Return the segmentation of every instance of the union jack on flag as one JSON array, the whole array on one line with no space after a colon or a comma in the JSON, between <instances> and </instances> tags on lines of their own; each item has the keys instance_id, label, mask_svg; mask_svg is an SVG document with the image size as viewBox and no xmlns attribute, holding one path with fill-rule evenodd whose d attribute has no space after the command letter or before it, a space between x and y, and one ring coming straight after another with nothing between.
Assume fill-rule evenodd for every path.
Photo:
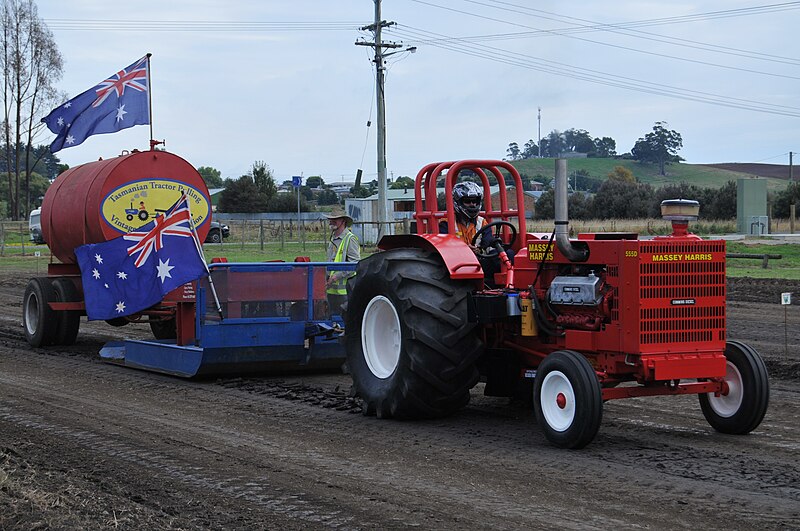
<instances>
[{"instance_id":1,"label":"union jack on flag","mask_svg":"<svg viewBox=\"0 0 800 531\"><path fill-rule=\"evenodd\" d=\"M163 300L165 295L185 284L208 274L208 269L202 253L202 248L193 225L187 195L182 193L181 198L164 214L137 230L104 243L89 244L78 247L75 252L80 269L87 315L90 320L106 320L133 314L151 307Z\"/></svg>"},{"instance_id":2,"label":"union jack on flag","mask_svg":"<svg viewBox=\"0 0 800 531\"><path fill-rule=\"evenodd\" d=\"M84 142L88 137L96 134L111 133L137 125L150 123L149 90L149 54L96 85L51 111L49 115L42 119L50 131L57 135L50 147L51 152L55 153L64 148L76 146Z\"/></svg>"},{"instance_id":3,"label":"union jack on flag","mask_svg":"<svg viewBox=\"0 0 800 531\"><path fill-rule=\"evenodd\" d=\"M191 217L185 193L178 202L163 216L157 216L155 220L155 226L147 231L140 230L131 232L122 236L125 240L138 242L127 249L128 255L132 256L138 254L134 263L137 268L141 267L147 260L153 251L160 251L164 245L164 236L195 237L191 225Z\"/></svg>"},{"instance_id":4,"label":"union jack on flag","mask_svg":"<svg viewBox=\"0 0 800 531\"><path fill-rule=\"evenodd\" d=\"M111 93L116 93L117 98L122 98L127 87L140 92L147 92L147 73L146 56L129 67L121 70L117 73L100 83L95 89L98 98L93 102L92 107L97 107L102 104Z\"/></svg>"}]
</instances>

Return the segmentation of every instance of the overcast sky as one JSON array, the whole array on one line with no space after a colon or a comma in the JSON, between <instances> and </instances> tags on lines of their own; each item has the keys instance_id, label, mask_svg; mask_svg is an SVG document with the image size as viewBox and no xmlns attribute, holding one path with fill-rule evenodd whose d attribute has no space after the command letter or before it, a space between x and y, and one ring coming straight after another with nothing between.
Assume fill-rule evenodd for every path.
<instances>
[{"instance_id":1,"label":"overcast sky","mask_svg":"<svg viewBox=\"0 0 800 531\"><path fill-rule=\"evenodd\" d=\"M541 107L541 133L583 128L593 137L614 137L618 153L625 153L660 120L683 135L682 155L689 163L750 162L788 164L788 151L800 152L800 2L776 3L745 1L657 1L383 0L383 19L398 23L385 31L383 40L417 47L416 53L398 53L386 59L387 174L412 176L428 162L469 158L503 158L510 141L521 145L538 136L537 107ZM192 0L105 2L94 0L38 0L39 13L52 29L66 65L59 88L73 97L150 52L154 136L196 166L213 166L229 179L245 174L256 160L266 161L280 182L294 175L322 175L326 182L351 181L360 167L368 181L376 177L376 118L372 48L353 45L373 36L357 29L374 21L373 0ZM148 146L149 127L137 126L122 132L91 137L84 143L57 153L70 166ZM41 141L52 142L49 132Z\"/></svg>"}]
</instances>

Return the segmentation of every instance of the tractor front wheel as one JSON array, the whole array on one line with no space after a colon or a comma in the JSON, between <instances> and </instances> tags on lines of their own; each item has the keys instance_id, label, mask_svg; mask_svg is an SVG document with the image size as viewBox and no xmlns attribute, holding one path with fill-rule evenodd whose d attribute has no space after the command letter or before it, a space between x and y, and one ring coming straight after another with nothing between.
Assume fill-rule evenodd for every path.
<instances>
[{"instance_id":1,"label":"tractor front wheel","mask_svg":"<svg viewBox=\"0 0 800 531\"><path fill-rule=\"evenodd\" d=\"M713 393L698 395L702 411L709 424L717 431L728 434L746 434L755 429L761 422L767 410L769 399L769 384L767 370L763 360L756 350L742 342L730 341L726 344L725 355L727 359L725 381L728 386L728 394L717 396Z\"/></svg>"},{"instance_id":2,"label":"tractor front wheel","mask_svg":"<svg viewBox=\"0 0 800 531\"><path fill-rule=\"evenodd\" d=\"M537 420L547 439L553 444L561 448L576 449L582 448L592 441L599 429L602 419L603 402L600 382L593 368L583 355L577 352L565 350L554 352L545 357L537 369L534 388L534 408Z\"/></svg>"},{"instance_id":3,"label":"tractor front wheel","mask_svg":"<svg viewBox=\"0 0 800 531\"><path fill-rule=\"evenodd\" d=\"M364 402L364 413L380 417L409 419L442 417L453 413L468 403L470 390L478 381L476 361L484 349L473 324L467 320L467 301L472 284L452 280L446 267L438 255L418 249L393 249L377 253L359 262L357 273L348 283L349 298L345 312L347 358L356 393Z\"/></svg>"}]
</instances>

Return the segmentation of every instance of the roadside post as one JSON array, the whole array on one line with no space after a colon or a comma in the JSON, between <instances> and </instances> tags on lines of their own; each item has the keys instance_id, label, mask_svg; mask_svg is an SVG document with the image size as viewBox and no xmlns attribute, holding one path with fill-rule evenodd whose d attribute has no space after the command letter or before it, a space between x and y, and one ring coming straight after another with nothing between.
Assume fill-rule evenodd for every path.
<instances>
[{"instance_id":1,"label":"roadside post","mask_svg":"<svg viewBox=\"0 0 800 531\"><path fill-rule=\"evenodd\" d=\"M785 292L781 294L781 303L784 307L784 317L785 339L785 354L788 358L788 316L787 318L788 310L788 306L791 305L791 292Z\"/></svg>"},{"instance_id":2,"label":"roadside post","mask_svg":"<svg viewBox=\"0 0 800 531\"><path fill-rule=\"evenodd\" d=\"M298 222L298 226L300 231L299 235L302 241L303 247L304 252L305 250L305 240L303 230L301 226L301 222L300 199L300 189L302 182L302 176L292 176L292 186L296 189L297 195L297 204Z\"/></svg>"}]
</instances>

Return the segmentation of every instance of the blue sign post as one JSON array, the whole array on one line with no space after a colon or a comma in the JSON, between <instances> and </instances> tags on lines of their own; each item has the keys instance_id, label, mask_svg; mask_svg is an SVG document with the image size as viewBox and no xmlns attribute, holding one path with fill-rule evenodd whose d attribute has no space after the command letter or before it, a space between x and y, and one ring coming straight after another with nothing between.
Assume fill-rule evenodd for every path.
<instances>
[{"instance_id":1,"label":"blue sign post","mask_svg":"<svg viewBox=\"0 0 800 531\"><path fill-rule=\"evenodd\" d=\"M297 203L298 223L298 227L301 232L302 228L300 214L300 189L302 182L302 176L292 176L292 185L297 191ZM305 242L304 237L302 238L303 244L303 249L305 252Z\"/></svg>"}]
</instances>

